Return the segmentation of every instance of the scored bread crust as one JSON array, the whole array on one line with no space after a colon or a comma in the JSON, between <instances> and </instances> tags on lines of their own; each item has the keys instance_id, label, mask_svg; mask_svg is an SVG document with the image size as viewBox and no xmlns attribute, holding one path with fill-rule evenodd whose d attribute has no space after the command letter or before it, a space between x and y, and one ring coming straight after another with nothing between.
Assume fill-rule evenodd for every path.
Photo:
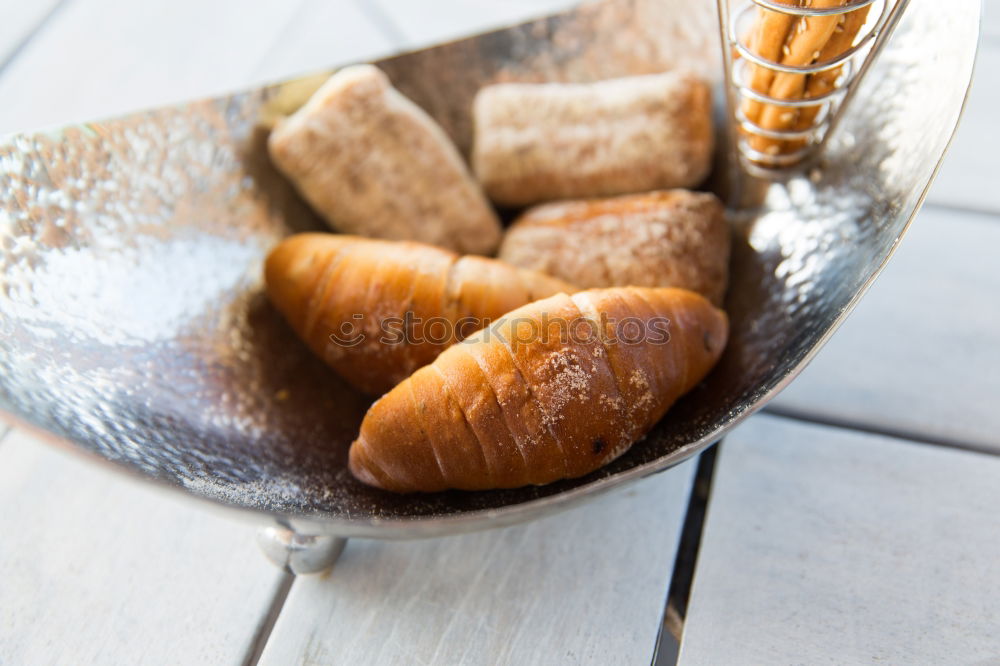
<instances>
[{"instance_id":1,"label":"scored bread crust","mask_svg":"<svg viewBox=\"0 0 1000 666\"><path fill-rule=\"evenodd\" d=\"M507 83L488 86L479 91L473 104L474 124L473 169L490 198L500 205L519 206L560 199L605 196L675 187L692 187L708 175L713 147L710 90L704 81L685 71L620 78L588 84L548 83Z\"/></svg>"},{"instance_id":2,"label":"scored bread crust","mask_svg":"<svg viewBox=\"0 0 1000 666\"><path fill-rule=\"evenodd\" d=\"M730 249L730 233L723 206L714 195L683 190L671 190L601 199L561 202L542 205L528 210L507 230L498 257L511 264L543 272L568 281L582 288L622 286L679 287L698 292L720 306L727 287Z\"/></svg>"},{"instance_id":3,"label":"scored bread crust","mask_svg":"<svg viewBox=\"0 0 1000 666\"><path fill-rule=\"evenodd\" d=\"M445 348L513 309L561 291L575 291L573 286L562 280L483 257L462 256L434 246L407 241L391 242L336 234L306 233L288 237L271 251L265 265L266 290L272 302L311 349L354 386L367 394L380 395L420 367L432 361ZM404 324L411 330L403 341Z\"/></svg>"},{"instance_id":4,"label":"scored bread crust","mask_svg":"<svg viewBox=\"0 0 1000 666\"><path fill-rule=\"evenodd\" d=\"M699 383L718 360L727 341L728 323L725 314L699 295L684 289L627 287L582 291L571 296L561 293L514 310L498 323L449 348L431 364L419 370L372 405L349 452L349 469L362 482L394 492L434 492L449 489L480 490L535 485L586 475L618 457L651 428L679 397ZM621 327L624 320L634 321L649 334L639 341ZM652 336L663 319L669 322L657 345ZM561 322L576 328L576 335L564 335Z\"/></svg>"},{"instance_id":5,"label":"scored bread crust","mask_svg":"<svg viewBox=\"0 0 1000 666\"><path fill-rule=\"evenodd\" d=\"M392 87L388 77L373 65L358 65L336 72L300 110L277 123L268 140L270 158L309 203L334 229L351 234L395 240L413 240L438 245L461 253L492 254L501 238L500 222L459 153L440 126L427 113Z\"/></svg>"}]
</instances>

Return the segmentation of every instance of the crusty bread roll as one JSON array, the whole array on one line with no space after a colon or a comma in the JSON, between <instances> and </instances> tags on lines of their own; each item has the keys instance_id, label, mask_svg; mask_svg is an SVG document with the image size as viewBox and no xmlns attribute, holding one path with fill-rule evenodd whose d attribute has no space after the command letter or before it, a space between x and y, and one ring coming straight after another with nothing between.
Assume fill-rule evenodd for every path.
<instances>
[{"instance_id":1,"label":"crusty bread roll","mask_svg":"<svg viewBox=\"0 0 1000 666\"><path fill-rule=\"evenodd\" d=\"M569 281L581 288L628 286L680 287L701 293L717 305L721 304L727 286L730 237L723 206L714 195L683 190L672 190L602 199L570 201L542 205L528 210L507 231L499 253L501 259L515 265L540 271Z\"/></svg>"},{"instance_id":2,"label":"crusty bread roll","mask_svg":"<svg viewBox=\"0 0 1000 666\"><path fill-rule=\"evenodd\" d=\"M343 69L331 77L299 111L277 123L268 141L272 160L311 205L336 229L351 234L397 240L414 240L441 246L462 253L491 254L500 242L500 222L457 151L444 132L424 111L393 88L386 75L374 66L362 65Z\"/></svg>"},{"instance_id":3,"label":"crusty bread roll","mask_svg":"<svg viewBox=\"0 0 1000 666\"><path fill-rule=\"evenodd\" d=\"M292 236L272 249L264 269L268 296L310 348L355 387L368 394L380 395L433 359L448 346L521 305L563 291L574 291L571 285L545 275L477 256L460 256L437 247L411 242L390 242L333 234L306 233Z\"/></svg>"},{"instance_id":4,"label":"crusty bread roll","mask_svg":"<svg viewBox=\"0 0 1000 666\"><path fill-rule=\"evenodd\" d=\"M630 287L561 294L516 309L495 325L446 350L434 363L422 368L372 405L349 452L351 473L365 483L395 492L433 492L452 488L474 490L517 487L582 476L614 460L647 432L679 397L700 382L720 356L727 339L728 326L725 314L699 295L684 289Z\"/></svg>"},{"instance_id":5,"label":"crusty bread roll","mask_svg":"<svg viewBox=\"0 0 1000 666\"><path fill-rule=\"evenodd\" d=\"M491 85L479 91L474 103L474 170L492 200L504 206L520 206L559 199L603 196L677 187L691 187L701 182L709 172L713 145L710 90L707 84L690 73L673 72L623 78L588 84L534 84L514 83Z\"/></svg>"}]
</instances>

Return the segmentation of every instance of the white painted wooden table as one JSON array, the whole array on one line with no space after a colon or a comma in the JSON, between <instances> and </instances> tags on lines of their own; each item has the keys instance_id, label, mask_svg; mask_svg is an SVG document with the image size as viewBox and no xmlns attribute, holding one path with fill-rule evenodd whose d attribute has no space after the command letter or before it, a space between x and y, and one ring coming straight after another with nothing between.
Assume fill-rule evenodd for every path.
<instances>
[{"instance_id":1,"label":"white painted wooden table","mask_svg":"<svg viewBox=\"0 0 1000 666\"><path fill-rule=\"evenodd\" d=\"M766 411L729 437L697 486L711 482L702 536L689 599L671 608L669 626L681 635L681 664L918 663L1000 664L1000 368L1000 273L995 256L1000 243L1000 135L993 122L1000 100L1000 6L988 0L977 84L962 128L924 210L883 277L814 364ZM453 664L647 664L654 658L695 471L694 461L630 489L545 521L498 531L408 544L352 540L331 574L294 580L270 566L253 545L253 527L200 511L0 424L0 664ZM544 13L568 0L301 0L294 2L227 0L0 0L0 133L117 113L218 92L420 45ZM659 664L678 658L665 631Z\"/></svg>"}]
</instances>

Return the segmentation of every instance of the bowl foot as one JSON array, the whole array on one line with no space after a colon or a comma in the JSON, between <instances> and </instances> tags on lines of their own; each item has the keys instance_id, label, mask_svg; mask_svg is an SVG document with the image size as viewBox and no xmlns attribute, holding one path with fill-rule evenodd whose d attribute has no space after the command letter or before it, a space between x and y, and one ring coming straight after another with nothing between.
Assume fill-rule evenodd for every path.
<instances>
[{"instance_id":1,"label":"bowl foot","mask_svg":"<svg viewBox=\"0 0 1000 666\"><path fill-rule=\"evenodd\" d=\"M258 544L270 561L293 575L320 573L330 569L337 560L345 545L347 540L343 537L304 535L282 526L270 526L259 529L257 535Z\"/></svg>"}]
</instances>

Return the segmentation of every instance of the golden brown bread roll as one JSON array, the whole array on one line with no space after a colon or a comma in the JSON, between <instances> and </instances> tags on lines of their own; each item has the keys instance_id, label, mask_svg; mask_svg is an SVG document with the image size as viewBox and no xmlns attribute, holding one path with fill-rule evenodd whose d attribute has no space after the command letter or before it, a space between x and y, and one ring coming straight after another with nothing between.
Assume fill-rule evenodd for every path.
<instances>
[{"instance_id":1,"label":"golden brown bread roll","mask_svg":"<svg viewBox=\"0 0 1000 666\"><path fill-rule=\"evenodd\" d=\"M362 482L395 492L433 492L453 488L471 490L518 487L585 475L618 457L657 422L679 397L699 383L718 359L727 341L727 316L698 294L681 289L628 287L586 291L571 296L560 294L516 309L494 325L449 348L433 363L419 370L372 405L349 452L349 469Z\"/></svg>"},{"instance_id":2,"label":"golden brown bread roll","mask_svg":"<svg viewBox=\"0 0 1000 666\"><path fill-rule=\"evenodd\" d=\"M290 236L272 250L266 261L265 276L268 296L310 348L355 387L374 396L382 394L418 368L432 361L442 350L514 308L557 292L574 290L572 286L555 278L482 257L461 256L440 248L419 243L382 241L335 234L308 233Z\"/></svg>"},{"instance_id":3,"label":"golden brown bread roll","mask_svg":"<svg viewBox=\"0 0 1000 666\"><path fill-rule=\"evenodd\" d=\"M611 198L562 202L543 205L528 210L507 231L499 253L501 259L515 265L540 271L571 282L581 288L624 286L680 287L701 293L717 305L721 304L727 286L730 245L730 233L723 206L713 194L671 190Z\"/></svg>"},{"instance_id":4,"label":"golden brown bread roll","mask_svg":"<svg viewBox=\"0 0 1000 666\"><path fill-rule=\"evenodd\" d=\"M559 199L604 196L675 187L689 187L699 184L709 172L713 142L710 90L705 82L689 73L674 72L609 80L590 84L547 83L543 84L508 83L489 86L479 91L474 103L474 171L491 199L504 206L520 206Z\"/></svg>"},{"instance_id":5,"label":"golden brown bread roll","mask_svg":"<svg viewBox=\"0 0 1000 666\"><path fill-rule=\"evenodd\" d=\"M311 205L336 229L351 234L397 240L414 240L442 246L463 253L492 254L501 238L500 222L453 144L430 116L392 87L387 76L374 66L362 65L343 69L331 77L298 112L277 123L268 141L272 160Z\"/></svg>"}]
</instances>

